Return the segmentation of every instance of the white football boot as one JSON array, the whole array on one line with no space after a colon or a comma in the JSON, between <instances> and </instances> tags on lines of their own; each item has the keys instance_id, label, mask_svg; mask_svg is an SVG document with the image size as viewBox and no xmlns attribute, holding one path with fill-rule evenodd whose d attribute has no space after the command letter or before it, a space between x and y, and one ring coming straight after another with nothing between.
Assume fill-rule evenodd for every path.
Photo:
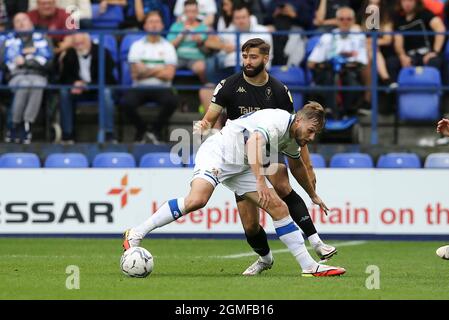
<instances>
[{"instance_id":1,"label":"white football boot","mask_svg":"<svg viewBox=\"0 0 449 320\"><path fill-rule=\"evenodd\" d=\"M243 275L248 276L252 276L257 275L263 272L263 271L271 269L273 265L274 261L274 259L269 263L263 262L259 257L259 259L249 266L242 274Z\"/></svg>"},{"instance_id":2,"label":"white football boot","mask_svg":"<svg viewBox=\"0 0 449 320\"><path fill-rule=\"evenodd\" d=\"M317 267L312 270L303 270L302 275L304 277L324 277L339 276L345 273L346 271L345 269L340 267L336 267L319 264L318 263Z\"/></svg>"},{"instance_id":3,"label":"white football boot","mask_svg":"<svg viewBox=\"0 0 449 320\"><path fill-rule=\"evenodd\" d=\"M319 263L324 263L326 262L336 254L337 254L337 249L334 247L330 245L328 245L322 242L319 242L321 243L314 247L314 249L316 253L321 260L320 259Z\"/></svg>"},{"instance_id":4,"label":"white football boot","mask_svg":"<svg viewBox=\"0 0 449 320\"><path fill-rule=\"evenodd\" d=\"M447 260L449 260L449 245L448 245L440 247L436 250L436 254L441 258Z\"/></svg>"},{"instance_id":5,"label":"white football boot","mask_svg":"<svg viewBox=\"0 0 449 320\"><path fill-rule=\"evenodd\" d=\"M133 229L129 229L125 231L123 235L123 242L122 246L124 250L125 251L132 247L136 247L140 246L141 240L142 242L143 237L142 235L138 233L133 231Z\"/></svg>"}]
</instances>

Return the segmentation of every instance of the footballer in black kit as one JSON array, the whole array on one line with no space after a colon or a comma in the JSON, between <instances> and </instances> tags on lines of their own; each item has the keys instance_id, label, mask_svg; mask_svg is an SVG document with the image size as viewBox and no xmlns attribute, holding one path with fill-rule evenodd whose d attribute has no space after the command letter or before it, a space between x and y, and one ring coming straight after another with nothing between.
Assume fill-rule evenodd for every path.
<instances>
[{"instance_id":1,"label":"footballer in black kit","mask_svg":"<svg viewBox=\"0 0 449 320\"><path fill-rule=\"evenodd\" d=\"M243 71L231 76L221 81L217 86L211 101L211 107L219 109L223 107L226 111L228 119L233 120L238 118L245 114L263 109L272 108L279 108L287 111L293 113L293 103L291 95L287 87L278 80L270 76L265 84L257 84L251 83L251 79L246 77Z\"/></svg>"},{"instance_id":2,"label":"footballer in black kit","mask_svg":"<svg viewBox=\"0 0 449 320\"><path fill-rule=\"evenodd\" d=\"M221 81L216 87L207 112L201 121L195 125L195 130L202 132L214 126L224 109L228 119L233 120L249 113L268 108L281 108L291 113L294 111L292 98L288 88L279 81L268 74L266 67L269 60L270 45L258 37L247 41L241 48L243 67L243 71L235 74ZM322 242L317 232L304 201L292 188L289 183L288 173L284 156L280 155L277 160L279 165L276 173L267 177L275 189L280 198L286 203L293 220L303 231L315 251L322 261L330 258L337 252L336 248ZM259 256L258 260L244 271L242 275L256 275L272 267L274 260L267 240L267 236L259 221L258 207L243 197L236 196L237 206L248 243ZM301 161L306 180L305 184L310 183L315 186L315 175L311 164L307 146L301 148Z\"/></svg>"}]
</instances>

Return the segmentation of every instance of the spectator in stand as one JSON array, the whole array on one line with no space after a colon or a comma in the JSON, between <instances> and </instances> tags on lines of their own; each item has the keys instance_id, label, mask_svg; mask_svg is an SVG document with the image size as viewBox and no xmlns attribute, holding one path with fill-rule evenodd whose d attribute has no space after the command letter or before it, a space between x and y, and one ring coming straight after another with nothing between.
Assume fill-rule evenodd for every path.
<instances>
[{"instance_id":1,"label":"spectator in stand","mask_svg":"<svg viewBox=\"0 0 449 320\"><path fill-rule=\"evenodd\" d=\"M60 31L67 31L75 29L75 24L72 17L67 13L65 9L56 6L56 0L37 0L37 8L28 12L30 18L37 30ZM70 36L62 35L51 35L49 36L53 41L54 47L54 51L57 55L70 47L72 42Z\"/></svg>"},{"instance_id":2,"label":"spectator in stand","mask_svg":"<svg viewBox=\"0 0 449 320\"><path fill-rule=\"evenodd\" d=\"M252 14L257 20L258 23L263 24L264 22L265 16L264 7L260 0L238 0L238 3L247 7Z\"/></svg>"},{"instance_id":3,"label":"spectator in stand","mask_svg":"<svg viewBox=\"0 0 449 320\"><path fill-rule=\"evenodd\" d=\"M362 5L359 14L359 20L362 31L367 32L375 31L384 32L393 32L393 24L390 13L387 6L387 0L365 0ZM397 83L391 77L386 64L386 58L394 57L393 35L389 34L383 34L378 37L377 42L376 58L377 64L377 70L379 77L379 83L384 86L387 86L393 89L397 87ZM367 38L368 64L367 68L362 68L363 81L366 86L371 87L371 67L373 55L372 52L372 39L368 36ZM372 9L377 8L380 20L378 26L372 26L370 19L371 11L366 9L368 8ZM370 109L371 91L367 90L365 93L365 97L361 109Z\"/></svg>"},{"instance_id":4,"label":"spectator in stand","mask_svg":"<svg viewBox=\"0 0 449 320\"><path fill-rule=\"evenodd\" d=\"M221 13L216 15L213 25L213 29L219 32L225 32L231 30L228 28L233 28L232 24L233 16L233 9L235 5L234 0L223 0L220 12ZM255 25L259 24L256 16L250 15L250 21L251 25ZM247 5L241 5L248 7Z\"/></svg>"},{"instance_id":5,"label":"spectator in stand","mask_svg":"<svg viewBox=\"0 0 449 320\"><path fill-rule=\"evenodd\" d=\"M397 55L387 60L388 69L392 78L396 80L401 67L416 66L431 66L440 69L443 61L442 54L445 39L445 35L419 35L405 36L401 34L395 34L394 39L395 50ZM446 31L443 21L425 8L421 0L399 0L397 6L394 18L394 30L399 31L423 32L427 31L442 32Z\"/></svg>"},{"instance_id":6,"label":"spectator in stand","mask_svg":"<svg viewBox=\"0 0 449 320\"><path fill-rule=\"evenodd\" d=\"M6 67L9 86L45 86L47 83L48 72L52 57L52 51L51 42L42 34L37 32L33 32L34 27L29 17L24 13L18 13L13 20L14 31L19 32L30 32L23 34L9 34L2 46L1 52L1 56ZM31 143L32 137L31 124L33 124L37 116L41 106L44 88L24 88L22 89L15 89L12 107L12 118L13 126L6 136L6 142L17 141L21 141L25 144Z\"/></svg>"},{"instance_id":7,"label":"spectator in stand","mask_svg":"<svg viewBox=\"0 0 449 320\"><path fill-rule=\"evenodd\" d=\"M205 56L201 50L202 47L207 38L207 34L203 33L201 34L195 33L189 34L189 32L207 32L208 28L205 24L197 20L198 12L198 5L196 0L186 0L184 6L184 15L186 19L184 22L177 22L173 24L167 37L167 40L171 42L177 50L178 62L177 69L190 69L198 76L203 84L205 81Z\"/></svg>"},{"instance_id":8,"label":"spectator in stand","mask_svg":"<svg viewBox=\"0 0 449 320\"><path fill-rule=\"evenodd\" d=\"M131 0L127 2L125 0L124 9L125 19L120 25L120 29L142 29L142 25L145 17L148 12L153 11L158 11L162 13L164 25L168 28L171 24L172 18L172 14L165 16L164 4L167 2L163 0Z\"/></svg>"},{"instance_id":9,"label":"spectator in stand","mask_svg":"<svg viewBox=\"0 0 449 320\"><path fill-rule=\"evenodd\" d=\"M337 10L337 14L338 28L331 33L323 34L308 59L308 66L313 72L315 82L319 85L330 86L337 86L336 77L338 75L343 86L361 86L361 70L366 67L368 61L368 57L366 45L366 36L363 34L352 34L348 32L361 30L355 24L355 13L350 7L343 7ZM343 111L338 109L336 92L326 92L324 96L324 104L329 110L334 118L339 118L355 114L360 103L360 93L354 92L346 91L342 93L343 101Z\"/></svg>"},{"instance_id":10,"label":"spectator in stand","mask_svg":"<svg viewBox=\"0 0 449 320\"><path fill-rule=\"evenodd\" d=\"M74 23L79 24L76 28L90 28L92 25L91 20L92 22L92 5L90 0L56 0L56 6L63 9L75 18L80 20ZM37 9L37 0L29 0L28 5L29 10Z\"/></svg>"},{"instance_id":11,"label":"spectator in stand","mask_svg":"<svg viewBox=\"0 0 449 320\"><path fill-rule=\"evenodd\" d=\"M232 18L233 6L234 5L233 0L222 0L221 7L219 11L215 16L213 25L213 29L219 31L223 31L230 26L232 22Z\"/></svg>"},{"instance_id":12,"label":"spectator in stand","mask_svg":"<svg viewBox=\"0 0 449 320\"><path fill-rule=\"evenodd\" d=\"M175 75L177 63L177 57L175 48L171 43L158 34L153 34L162 32L164 28L161 15L159 11L151 11L147 15L144 21L144 31L154 33L146 36L132 44L128 56L128 61L131 65L131 73L134 86L153 86L158 88L142 90L129 90L125 93L122 104L125 113L136 129L135 138L135 142L142 142L149 141L155 144L159 144L160 140L163 140L162 135L163 131L166 127L170 118L175 111L178 105L178 99L171 87L172 81ZM154 123L153 128L147 128L147 125L137 113L137 108L147 102L155 102L160 105L162 109Z\"/></svg>"},{"instance_id":13,"label":"spectator in stand","mask_svg":"<svg viewBox=\"0 0 449 320\"><path fill-rule=\"evenodd\" d=\"M14 17L17 13L24 12L28 11L28 0L0 0L0 20L1 18L0 26L4 26L8 29L13 28L12 23Z\"/></svg>"},{"instance_id":14,"label":"spectator in stand","mask_svg":"<svg viewBox=\"0 0 449 320\"><path fill-rule=\"evenodd\" d=\"M198 19L208 26L212 27L214 20L215 15L217 12L217 6L215 0L197 0L198 4L199 12ZM184 5L185 0L177 0L175 6L174 11L174 15L178 22L184 19L183 15L183 11Z\"/></svg>"},{"instance_id":15,"label":"spectator in stand","mask_svg":"<svg viewBox=\"0 0 449 320\"><path fill-rule=\"evenodd\" d=\"M73 144L75 140L74 122L76 103L83 100L93 99L97 100L98 96L98 90L88 90L86 86L98 84L99 52L99 47L92 42L88 33L77 33L72 36L73 45L66 52L62 60L61 75L60 80L62 84L68 84L73 86L71 90L61 89L61 125L63 134L62 141L65 144ZM114 103L111 90L107 88L103 90L105 105L105 120L106 142L115 142L114 135ZM105 52L105 80L106 84L110 85L117 84L113 74L114 62L110 53L107 49Z\"/></svg>"},{"instance_id":16,"label":"spectator in stand","mask_svg":"<svg viewBox=\"0 0 449 320\"><path fill-rule=\"evenodd\" d=\"M0 0L0 31L2 31L6 29L9 21L8 14L4 0Z\"/></svg>"},{"instance_id":17,"label":"spectator in stand","mask_svg":"<svg viewBox=\"0 0 449 320\"><path fill-rule=\"evenodd\" d=\"M209 36L205 43L206 48L219 52L206 60L206 70L207 88L200 89L200 99L203 106L209 106L212 97L214 88L221 80L226 78L235 73L235 69L237 62L237 52L241 52L236 46L236 38L235 34L220 34ZM252 38L260 38L272 46L272 35L268 33L269 29L265 26L258 24L256 18L250 14L249 8L244 5L233 5L233 16L232 23L222 31L232 32L241 31L239 48L247 41ZM270 60L269 65L271 65L271 61L273 57L270 51ZM259 34L256 32L265 32ZM246 32L254 32L252 33L244 33Z\"/></svg>"},{"instance_id":18,"label":"spectator in stand","mask_svg":"<svg viewBox=\"0 0 449 320\"><path fill-rule=\"evenodd\" d=\"M216 84L223 79L235 73L235 69L237 62L237 52L240 52L239 48L236 48L236 34L221 34L217 36L210 36L206 41L205 46L211 49L220 51L215 58L214 64L208 66L208 80L212 83ZM268 32L268 28L262 25L254 24L249 9L243 5L233 7L233 23L225 31L234 32L241 32L239 47L248 40L252 38L260 38L272 46L273 41L271 36ZM270 63L273 58L272 54L270 57ZM256 32L262 32L259 34Z\"/></svg>"},{"instance_id":19,"label":"spectator in stand","mask_svg":"<svg viewBox=\"0 0 449 320\"><path fill-rule=\"evenodd\" d=\"M336 13L339 8L344 7L350 7L350 0L319 0L319 5L316 11L314 22L314 25L320 30L324 32L330 31L338 26L338 21L336 18Z\"/></svg>"},{"instance_id":20,"label":"spectator in stand","mask_svg":"<svg viewBox=\"0 0 449 320\"><path fill-rule=\"evenodd\" d=\"M272 17L264 23L272 23L276 31L293 31L309 30L313 28L313 22L315 14L315 0L273 0L268 8L268 12L272 13ZM291 36L287 35L273 35L273 65L283 65L287 64L288 56L284 50L288 41ZM305 46L305 42L295 43L296 50L290 54L298 54L298 48L302 47L303 50Z\"/></svg>"}]
</instances>

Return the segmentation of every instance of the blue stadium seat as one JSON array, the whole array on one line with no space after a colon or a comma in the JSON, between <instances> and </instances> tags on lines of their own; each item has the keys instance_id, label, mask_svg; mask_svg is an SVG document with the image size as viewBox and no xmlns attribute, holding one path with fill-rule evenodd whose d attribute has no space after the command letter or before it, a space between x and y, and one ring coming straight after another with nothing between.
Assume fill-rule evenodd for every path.
<instances>
[{"instance_id":1,"label":"blue stadium seat","mask_svg":"<svg viewBox=\"0 0 449 320\"><path fill-rule=\"evenodd\" d=\"M361 153L338 153L331 158L330 165L331 168L371 168L374 166L372 158L369 154Z\"/></svg>"},{"instance_id":2,"label":"blue stadium seat","mask_svg":"<svg viewBox=\"0 0 449 320\"><path fill-rule=\"evenodd\" d=\"M440 71L435 68L426 66L424 67L410 67L402 68L399 75L398 80L399 89L398 90L398 115L400 120L416 120L420 121L431 120L437 120L440 116L440 109L439 111L440 99L439 88L441 85L441 78ZM413 91L401 90L401 87L424 87L430 89Z\"/></svg>"},{"instance_id":3,"label":"blue stadium seat","mask_svg":"<svg viewBox=\"0 0 449 320\"><path fill-rule=\"evenodd\" d=\"M310 156L311 161L314 168L324 168L326 167L326 163L324 158L322 155L314 153L311 153Z\"/></svg>"},{"instance_id":4,"label":"blue stadium seat","mask_svg":"<svg viewBox=\"0 0 449 320\"><path fill-rule=\"evenodd\" d=\"M421 168L421 162L417 154L413 153L390 153L381 156L378 160L377 164L377 168Z\"/></svg>"},{"instance_id":5,"label":"blue stadium seat","mask_svg":"<svg viewBox=\"0 0 449 320\"><path fill-rule=\"evenodd\" d=\"M426 168L445 169L449 169L449 153L432 153L427 156L425 162L424 167Z\"/></svg>"},{"instance_id":6,"label":"blue stadium seat","mask_svg":"<svg viewBox=\"0 0 449 320\"><path fill-rule=\"evenodd\" d=\"M143 37L145 35L133 34L128 34L123 38L121 43L119 52L121 71L121 81L120 81L122 85L131 85L132 81L130 69L128 62L128 55L131 45L135 42Z\"/></svg>"},{"instance_id":7,"label":"blue stadium seat","mask_svg":"<svg viewBox=\"0 0 449 320\"><path fill-rule=\"evenodd\" d=\"M195 76L195 73L192 71L188 69L178 69L176 72L175 76L178 77L191 77Z\"/></svg>"},{"instance_id":8,"label":"blue stadium seat","mask_svg":"<svg viewBox=\"0 0 449 320\"><path fill-rule=\"evenodd\" d=\"M270 70L270 74L277 79L283 83L289 88L292 95L294 106L295 111L301 109L303 105L303 93L292 90L290 87L295 86L305 86L305 80L304 71L300 67L294 66L272 66Z\"/></svg>"},{"instance_id":9,"label":"blue stadium seat","mask_svg":"<svg viewBox=\"0 0 449 320\"><path fill-rule=\"evenodd\" d=\"M41 166L40 161L37 155L33 153L5 153L0 158L0 168L40 168Z\"/></svg>"},{"instance_id":10,"label":"blue stadium seat","mask_svg":"<svg viewBox=\"0 0 449 320\"><path fill-rule=\"evenodd\" d=\"M118 46L116 38L112 35L108 34L104 34L104 45L106 49L108 49L115 63L118 63L119 59L119 55ZM100 35L98 34L91 34L91 39L95 44L99 45Z\"/></svg>"},{"instance_id":11,"label":"blue stadium seat","mask_svg":"<svg viewBox=\"0 0 449 320\"><path fill-rule=\"evenodd\" d=\"M105 153L101 153L95 156L94 161L93 159L92 167L97 168L132 168L136 167L136 163L134 158L131 153L121 152L107 152Z\"/></svg>"},{"instance_id":12,"label":"blue stadium seat","mask_svg":"<svg viewBox=\"0 0 449 320\"><path fill-rule=\"evenodd\" d=\"M124 21L124 16L123 7L118 5L108 5L107 11L101 14L99 13L100 5L98 4L92 4L92 23L94 29L114 29L118 28L119 24Z\"/></svg>"},{"instance_id":13,"label":"blue stadium seat","mask_svg":"<svg viewBox=\"0 0 449 320\"><path fill-rule=\"evenodd\" d=\"M321 35L316 35L311 37L307 40L306 46L305 59L306 60L307 60L313 50L319 42Z\"/></svg>"},{"instance_id":14,"label":"blue stadium seat","mask_svg":"<svg viewBox=\"0 0 449 320\"><path fill-rule=\"evenodd\" d=\"M140 161L140 167L149 168L157 168L155 167L162 168L160 167L170 168L183 167L181 159L177 154L165 152L158 152L156 153L149 153L143 156Z\"/></svg>"},{"instance_id":15,"label":"blue stadium seat","mask_svg":"<svg viewBox=\"0 0 449 320\"><path fill-rule=\"evenodd\" d=\"M48 156L45 162L44 167L49 168L89 168L88 158L83 154L79 153L56 153Z\"/></svg>"}]
</instances>

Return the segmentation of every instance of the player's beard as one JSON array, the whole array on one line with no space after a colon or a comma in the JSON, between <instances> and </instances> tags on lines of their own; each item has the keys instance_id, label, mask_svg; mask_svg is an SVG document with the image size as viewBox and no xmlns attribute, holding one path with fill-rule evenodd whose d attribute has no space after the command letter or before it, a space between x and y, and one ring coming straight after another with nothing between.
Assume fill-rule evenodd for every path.
<instances>
[{"instance_id":1,"label":"player's beard","mask_svg":"<svg viewBox=\"0 0 449 320\"><path fill-rule=\"evenodd\" d=\"M252 77L256 77L258 75L264 70L265 70L265 65L262 61L259 65L252 70L247 70L245 65L244 69L243 67L243 71L246 76L252 78Z\"/></svg>"}]
</instances>

